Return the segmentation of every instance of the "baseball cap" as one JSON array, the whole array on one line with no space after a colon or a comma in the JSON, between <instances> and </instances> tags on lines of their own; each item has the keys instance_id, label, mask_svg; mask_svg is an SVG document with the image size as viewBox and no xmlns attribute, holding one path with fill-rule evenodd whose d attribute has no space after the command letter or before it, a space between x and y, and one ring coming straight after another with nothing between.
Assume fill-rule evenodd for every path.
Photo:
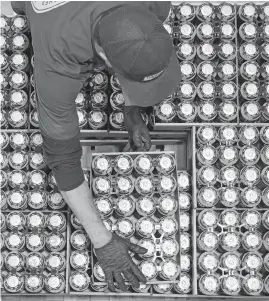
<instances>
[{"instance_id":1,"label":"baseball cap","mask_svg":"<svg viewBox=\"0 0 269 301\"><path fill-rule=\"evenodd\" d=\"M98 33L100 44L113 68L118 79L123 89L123 93L125 96L125 105L130 106L135 105L144 107L153 105L158 103L174 92L180 81L181 75L180 68L175 51L172 44L172 39L157 16L146 7L138 4L126 4L120 6L108 13L104 14L99 22Z\"/></svg>"}]
</instances>

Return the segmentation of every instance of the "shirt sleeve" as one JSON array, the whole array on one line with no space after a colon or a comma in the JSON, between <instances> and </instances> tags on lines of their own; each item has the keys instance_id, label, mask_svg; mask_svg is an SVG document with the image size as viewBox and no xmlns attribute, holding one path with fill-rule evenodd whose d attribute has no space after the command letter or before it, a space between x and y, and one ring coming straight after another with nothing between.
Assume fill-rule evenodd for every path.
<instances>
[{"instance_id":1,"label":"shirt sleeve","mask_svg":"<svg viewBox=\"0 0 269 301\"><path fill-rule=\"evenodd\" d=\"M154 13L158 18L160 20L163 22L165 21L168 16L170 10L171 4L171 2L169 1L144 1L143 3L148 7L150 11Z\"/></svg>"},{"instance_id":2,"label":"shirt sleeve","mask_svg":"<svg viewBox=\"0 0 269 301\"><path fill-rule=\"evenodd\" d=\"M25 9L25 1L10 1L11 3L12 8L15 13L21 15L22 15L26 14Z\"/></svg>"}]
</instances>

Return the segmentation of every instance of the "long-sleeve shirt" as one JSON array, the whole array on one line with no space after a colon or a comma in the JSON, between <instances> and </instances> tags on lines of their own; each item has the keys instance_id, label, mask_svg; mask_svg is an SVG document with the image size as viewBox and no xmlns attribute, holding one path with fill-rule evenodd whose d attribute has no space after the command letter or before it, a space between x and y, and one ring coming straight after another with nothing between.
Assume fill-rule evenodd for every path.
<instances>
[{"instance_id":1,"label":"long-sleeve shirt","mask_svg":"<svg viewBox=\"0 0 269 301\"><path fill-rule=\"evenodd\" d=\"M83 2L71 1L11 1L12 7L17 14L26 14L30 24L35 63L34 74L40 129L44 140L43 147L44 156L48 165L52 170L60 190L65 191L73 190L83 183L84 177L80 161L82 153L79 137L80 132L75 100L92 67L95 52L93 48L94 27L101 14L115 7L131 3L116 1L109 2L97 1L87 1ZM155 13L160 20L164 21L169 13L170 2L156 2L146 1L144 2L135 2L135 4L144 5L151 11Z\"/></svg>"}]
</instances>

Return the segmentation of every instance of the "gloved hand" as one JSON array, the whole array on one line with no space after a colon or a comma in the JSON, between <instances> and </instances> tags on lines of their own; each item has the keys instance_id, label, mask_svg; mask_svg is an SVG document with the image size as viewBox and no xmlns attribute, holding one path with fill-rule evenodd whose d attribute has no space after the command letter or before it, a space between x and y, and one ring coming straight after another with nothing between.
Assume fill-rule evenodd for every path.
<instances>
[{"instance_id":1,"label":"gloved hand","mask_svg":"<svg viewBox=\"0 0 269 301\"><path fill-rule=\"evenodd\" d=\"M126 280L130 282L134 287L139 288L139 281L146 284L146 278L132 260L128 252L129 251L140 254L144 254L148 251L146 249L137 245L133 244L128 240L120 237L115 234L113 234L110 242L104 246L100 248L96 248L95 251L98 260L105 274L109 289L114 292L115 290L113 278L114 277L119 286L122 291L126 291L127 288L125 284L123 279L122 274L125 276Z\"/></svg>"},{"instance_id":2,"label":"gloved hand","mask_svg":"<svg viewBox=\"0 0 269 301\"><path fill-rule=\"evenodd\" d=\"M129 137L129 141L128 143L123 150L123 151L127 152L134 151L147 151L150 149L151 145L151 140L149 131L141 115L140 108L135 106L131 107L125 107L124 110L124 116L125 126L128 131Z\"/></svg>"}]
</instances>

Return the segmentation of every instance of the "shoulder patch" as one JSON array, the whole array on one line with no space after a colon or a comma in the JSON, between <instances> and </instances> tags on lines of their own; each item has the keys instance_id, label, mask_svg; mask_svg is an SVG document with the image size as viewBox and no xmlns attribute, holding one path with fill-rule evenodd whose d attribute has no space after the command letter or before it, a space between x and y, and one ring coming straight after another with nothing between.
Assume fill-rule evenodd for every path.
<instances>
[{"instance_id":1,"label":"shoulder patch","mask_svg":"<svg viewBox=\"0 0 269 301\"><path fill-rule=\"evenodd\" d=\"M54 9L67 3L71 1L31 1L31 2L33 9L36 13L44 13Z\"/></svg>"}]
</instances>

